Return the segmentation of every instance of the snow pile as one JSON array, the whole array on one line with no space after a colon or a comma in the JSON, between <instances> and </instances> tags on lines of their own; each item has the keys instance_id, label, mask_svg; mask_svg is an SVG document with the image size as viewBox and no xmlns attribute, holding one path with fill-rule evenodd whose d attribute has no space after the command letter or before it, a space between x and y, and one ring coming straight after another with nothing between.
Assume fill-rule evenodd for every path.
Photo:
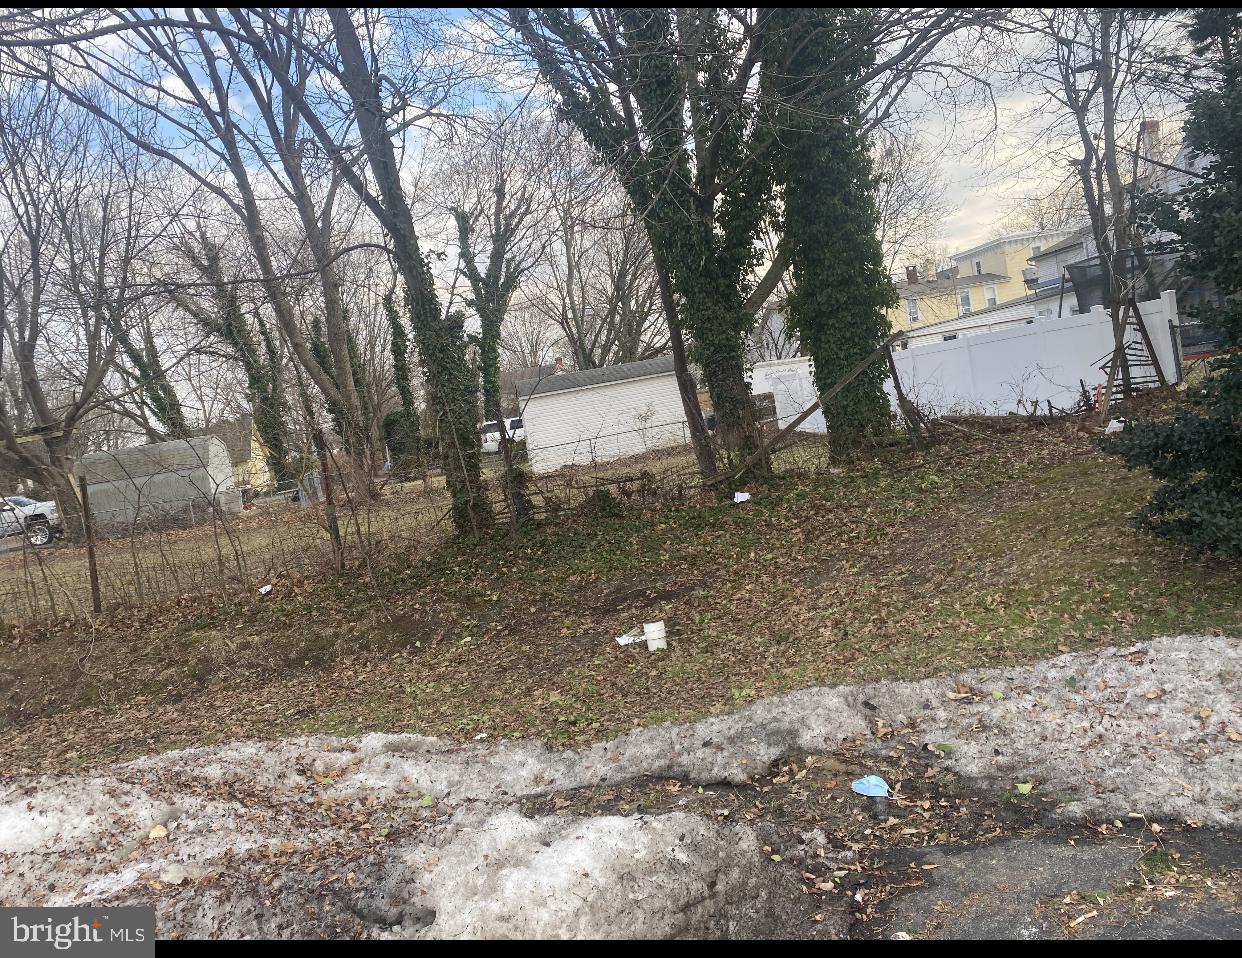
<instances>
[{"instance_id":1,"label":"snow pile","mask_svg":"<svg viewBox=\"0 0 1242 958\"><path fill-rule=\"evenodd\" d=\"M522 799L583 787L617 785L651 775L702 784L746 781L786 755L830 751L844 740L870 736L870 748L936 746L941 765L982 785L1010 792L1020 780L1061 801L1063 816L1141 814L1177 824L1185 819L1223 827L1242 825L1242 643L1230 638L1184 636L1156 640L1144 647L1065 656L1027 668L1007 668L921 682L804 690L698 723L641 729L582 751L556 752L534 742L456 744L422 736L367 735L356 739L306 738L275 742L243 742L151 756L93 777L19 778L0 789L0 902L5 904L154 903L164 935L232 937L759 937L788 934L805 900L794 868L772 861L751 829L677 812L655 817L528 817L515 808Z\"/></svg>"}]
</instances>

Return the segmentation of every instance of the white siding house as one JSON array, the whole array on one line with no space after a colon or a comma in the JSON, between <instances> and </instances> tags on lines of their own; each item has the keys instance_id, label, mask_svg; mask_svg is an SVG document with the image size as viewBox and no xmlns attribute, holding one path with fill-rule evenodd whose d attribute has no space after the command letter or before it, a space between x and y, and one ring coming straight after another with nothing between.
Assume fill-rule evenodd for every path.
<instances>
[{"instance_id":1,"label":"white siding house","mask_svg":"<svg viewBox=\"0 0 1242 958\"><path fill-rule=\"evenodd\" d=\"M529 460L533 472L544 473L564 466L605 461L688 442L688 433L671 355L641 362L563 373L517 383Z\"/></svg>"}]
</instances>

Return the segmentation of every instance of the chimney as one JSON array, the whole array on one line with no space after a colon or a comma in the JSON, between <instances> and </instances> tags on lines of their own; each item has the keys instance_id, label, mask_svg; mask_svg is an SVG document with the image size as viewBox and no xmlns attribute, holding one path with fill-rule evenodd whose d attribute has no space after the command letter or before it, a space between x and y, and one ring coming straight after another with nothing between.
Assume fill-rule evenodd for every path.
<instances>
[{"instance_id":1,"label":"chimney","mask_svg":"<svg viewBox=\"0 0 1242 958\"><path fill-rule=\"evenodd\" d=\"M562 357L558 354L555 358L553 375L564 372L564 362Z\"/></svg>"},{"instance_id":2,"label":"chimney","mask_svg":"<svg viewBox=\"0 0 1242 958\"><path fill-rule=\"evenodd\" d=\"M1143 120L1140 127L1139 146L1140 154L1147 159L1151 159L1156 156L1159 146L1161 124L1160 120Z\"/></svg>"},{"instance_id":3,"label":"chimney","mask_svg":"<svg viewBox=\"0 0 1242 958\"><path fill-rule=\"evenodd\" d=\"M912 285L918 283L919 279L917 266L911 265L906 265L906 273L907 283Z\"/></svg>"}]
</instances>

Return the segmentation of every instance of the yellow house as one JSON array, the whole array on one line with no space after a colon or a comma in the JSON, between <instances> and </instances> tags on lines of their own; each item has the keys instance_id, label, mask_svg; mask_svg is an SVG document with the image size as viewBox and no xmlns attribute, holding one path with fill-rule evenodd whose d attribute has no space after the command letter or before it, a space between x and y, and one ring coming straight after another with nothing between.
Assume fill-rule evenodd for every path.
<instances>
[{"instance_id":1,"label":"yellow house","mask_svg":"<svg viewBox=\"0 0 1242 958\"><path fill-rule=\"evenodd\" d=\"M219 422L205 429L197 431L194 435L215 435L223 441L228 450L236 484L240 488L262 489L274 483L274 477L267 463L267 449L254 426L252 415L244 414L235 419Z\"/></svg>"},{"instance_id":2,"label":"yellow house","mask_svg":"<svg viewBox=\"0 0 1242 958\"><path fill-rule=\"evenodd\" d=\"M889 311L890 326L893 330L910 329L961 317L980 310L1022 298L1030 292L1025 283L1024 272L1031 257L1070 235L1069 231L1021 233L1000 237L953 255L947 268L924 277L915 266L907 266L905 281L896 283L899 305Z\"/></svg>"}]
</instances>

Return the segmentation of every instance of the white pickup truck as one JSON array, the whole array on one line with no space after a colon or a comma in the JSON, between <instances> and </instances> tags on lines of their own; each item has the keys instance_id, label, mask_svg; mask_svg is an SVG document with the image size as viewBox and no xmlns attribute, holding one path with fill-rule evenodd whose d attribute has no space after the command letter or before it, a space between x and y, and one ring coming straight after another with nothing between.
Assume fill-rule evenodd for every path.
<instances>
[{"instance_id":1,"label":"white pickup truck","mask_svg":"<svg viewBox=\"0 0 1242 958\"><path fill-rule=\"evenodd\" d=\"M35 546L47 546L61 530L61 519L54 501L36 501L24 496L0 497L0 538L24 534L28 542Z\"/></svg>"}]
</instances>

